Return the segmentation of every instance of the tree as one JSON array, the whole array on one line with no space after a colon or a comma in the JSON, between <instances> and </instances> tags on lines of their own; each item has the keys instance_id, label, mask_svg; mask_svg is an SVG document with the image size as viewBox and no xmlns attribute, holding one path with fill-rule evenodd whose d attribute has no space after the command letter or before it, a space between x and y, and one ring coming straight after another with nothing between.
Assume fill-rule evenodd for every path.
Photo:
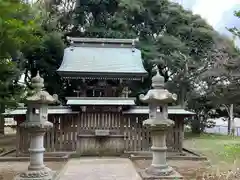
<instances>
[{"instance_id":1,"label":"tree","mask_svg":"<svg viewBox=\"0 0 240 180\"><path fill-rule=\"evenodd\" d=\"M156 63L160 69L160 73L165 77L166 82L172 83L168 86L175 91L179 85L186 87L180 92L177 91L181 98L181 103L187 101L187 94L192 87L191 83L199 73L201 66L203 68L208 61L206 57L213 44L214 31L200 16L194 15L189 11L184 10L180 5L164 0L119 0L107 0L103 1L89 0L77 1L75 10L71 0L68 1L48 2L46 6L51 15L55 14L57 18L58 29L64 32L65 36L95 37L110 38L139 38L140 42L137 46L142 50L143 57L145 61L144 64L150 75L143 84L139 86L138 91L145 92L150 88L151 70ZM186 67L188 72L181 72Z\"/></svg>"},{"instance_id":2,"label":"tree","mask_svg":"<svg viewBox=\"0 0 240 180\"><path fill-rule=\"evenodd\" d=\"M201 76L201 80L205 82L206 86L203 94L199 97L203 96L207 97L205 104L206 103L211 104L211 108L215 109L215 116L223 116L227 117L228 121L228 134L234 133L235 126L234 125L233 107L237 107L239 97L238 86L238 81L239 77L237 62L240 56L239 51L235 46L233 42L227 38L222 36L216 36L216 42L212 53L211 54L211 59L216 59L212 63L207 69Z\"/></svg>"},{"instance_id":3,"label":"tree","mask_svg":"<svg viewBox=\"0 0 240 180\"><path fill-rule=\"evenodd\" d=\"M41 26L45 28L44 33L47 37L49 27L57 27L53 31L62 32L64 37L68 36L118 38L134 38L138 37L140 41L137 45L141 50L143 55L145 68L149 73L149 77L145 79L144 84L139 84L138 88L134 89L135 95L146 92L150 87L151 83L152 69L154 65L158 65L161 75L163 75L170 91L177 93L179 97L179 103L183 106L194 103L191 99L202 98L202 94L198 92L199 86L205 83L209 91L211 88L214 93L216 85L232 76L228 75L231 63L226 64L224 58L229 56L232 61L234 51L226 53L226 49L231 51L231 43L214 31L200 16L194 15L177 4L164 0L159 1L155 0L122 0L118 1L114 0L107 0L103 1L89 0L77 1L75 10L73 1L70 0L66 1L41 1L47 15L46 22L51 21L51 22ZM51 45L53 51L43 54L41 50L35 52L35 59L39 59L37 64L42 71L46 73L47 84L53 84L54 81L62 84L62 88L55 89L50 86L51 92L64 94L69 93L76 87L77 83L72 80L70 83L62 81L59 76L51 76L54 70L58 68L62 53L55 57L55 63L49 64L47 56L57 55L55 47ZM203 103L200 107L192 104L189 108L194 109L197 113L209 111L209 108L205 108ZM218 102L211 100L213 105L217 106ZM210 75L209 72L214 72L215 76ZM53 19L55 26L51 25ZM54 45L61 44L59 37L59 42ZM57 91L59 89L64 91Z\"/></svg>"},{"instance_id":4,"label":"tree","mask_svg":"<svg viewBox=\"0 0 240 180\"><path fill-rule=\"evenodd\" d=\"M61 97L63 97L62 92L63 82L59 76L56 71L60 65L63 57L64 46L65 46L61 38L61 34L60 34L56 32L45 32L47 33L41 35L41 40L38 45L32 48L25 49L24 51L24 55L26 60L25 67L25 80L26 84L30 87L29 83L32 77L36 75L37 71L40 71L41 76L44 78L45 82L45 87L47 91L51 94L57 94Z\"/></svg>"},{"instance_id":5,"label":"tree","mask_svg":"<svg viewBox=\"0 0 240 180\"><path fill-rule=\"evenodd\" d=\"M240 35L240 29L237 27L229 27L229 31L233 33L233 35L238 37L239 39ZM237 18L240 18L240 9L239 11L235 11L234 14Z\"/></svg>"},{"instance_id":6,"label":"tree","mask_svg":"<svg viewBox=\"0 0 240 180\"><path fill-rule=\"evenodd\" d=\"M199 134L203 132L206 127L208 127L209 128L214 126L215 125L213 121L209 120L210 117L214 117L215 113L216 114L213 110L214 107L205 95L202 94L198 91L194 91L191 96L191 98L188 102L188 108L196 113L196 116L193 117L189 119L188 117L187 125L188 123L191 127L193 133L195 134Z\"/></svg>"},{"instance_id":7,"label":"tree","mask_svg":"<svg viewBox=\"0 0 240 180\"><path fill-rule=\"evenodd\" d=\"M75 3L71 0L63 1L41 1L40 6L45 10L40 12L45 16L42 26L45 30L41 37L48 37L48 34L54 35L51 31L62 33L66 45L66 36L114 38L137 38L141 41L136 45L141 49L144 60L144 65L149 74L143 84L139 84L134 90L135 95L146 92L150 87L151 83L152 69L154 65L158 65L161 75L163 75L170 91L177 93L179 97L179 103L183 106L187 106L198 113L210 110L204 107L203 100L201 105L193 104L196 99L207 93L208 88L215 92L216 84L224 81L226 75L219 75L218 71L222 72L220 66L226 72L227 68L222 57L225 53L225 46L230 46L228 41L223 38L210 27L201 17L183 9L180 5L164 0L119 0L107 0L103 1L89 0L77 1L75 9ZM38 65L47 80L46 82L51 90L51 92L64 94L73 92L73 91L79 83L74 81L67 82L60 80L60 77L56 75L52 76L54 70L58 68L62 54L55 56L57 51L57 44L61 44L60 36L58 36L58 42L46 48L53 49L45 53L36 49L28 54L35 54L35 58ZM52 82L57 82L62 85L61 88L52 88ZM54 63L49 63L48 59L54 54ZM29 64L35 64L31 61L31 55L28 59ZM209 72L216 72L216 76L209 75ZM207 88L200 89L203 83ZM41 47L46 47L42 41ZM27 67L28 70L33 68ZM205 91L204 93L198 91ZM61 89L61 91L56 90Z\"/></svg>"},{"instance_id":8,"label":"tree","mask_svg":"<svg viewBox=\"0 0 240 180\"><path fill-rule=\"evenodd\" d=\"M47 11L48 6L41 1L37 1L36 3L32 4L32 9L37 17L40 28L38 30L38 41L30 46L25 46L22 50L23 55L25 59L25 63L23 64L24 70L24 74L25 78L24 81L28 88L31 88L30 84L31 78L37 74L37 71L39 71L41 76L44 78L45 86L46 90L51 94L58 94L62 98L65 96L64 91L65 87L65 83L56 72L60 65L63 57L64 48L65 46L64 42L62 38L62 33L57 26L57 17L54 13L52 16L51 12Z\"/></svg>"},{"instance_id":9,"label":"tree","mask_svg":"<svg viewBox=\"0 0 240 180\"><path fill-rule=\"evenodd\" d=\"M233 41L225 38L224 41L226 42L223 47L223 43L219 43L220 46L222 46L220 52L218 48L218 60L215 65L213 69L211 70L214 74L215 80L217 77L217 88L214 84L211 89L213 89L211 99L215 102L216 106L221 107L220 109L227 114L228 120L228 134L234 135L235 128L234 121L234 116L237 116L239 113L239 100L240 95L239 90L239 82L240 78L239 69L240 65L239 63L240 53L239 49L235 44L235 37L239 39L240 35L239 28L233 27L228 29L233 35ZM240 17L240 11L235 12L235 16Z\"/></svg>"},{"instance_id":10,"label":"tree","mask_svg":"<svg viewBox=\"0 0 240 180\"><path fill-rule=\"evenodd\" d=\"M21 51L22 47L36 40L35 36L33 35L35 26L33 17L30 11L29 6L25 4L20 1L0 0L0 37L1 41L0 46L0 115L7 109L16 107L21 97L23 91L23 87L18 83L18 81L21 75L21 70L22 60ZM1 115L1 122L0 133L4 133L4 119Z\"/></svg>"}]
</instances>

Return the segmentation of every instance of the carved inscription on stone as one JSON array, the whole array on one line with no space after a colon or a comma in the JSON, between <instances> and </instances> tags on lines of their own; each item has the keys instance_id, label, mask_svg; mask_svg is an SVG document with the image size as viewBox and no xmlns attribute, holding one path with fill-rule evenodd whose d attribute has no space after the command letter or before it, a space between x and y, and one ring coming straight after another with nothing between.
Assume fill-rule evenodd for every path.
<instances>
[{"instance_id":1,"label":"carved inscription on stone","mask_svg":"<svg viewBox=\"0 0 240 180\"><path fill-rule=\"evenodd\" d=\"M109 136L110 135L110 131L108 130L102 130L98 129L100 130L95 130L95 136Z\"/></svg>"}]
</instances>

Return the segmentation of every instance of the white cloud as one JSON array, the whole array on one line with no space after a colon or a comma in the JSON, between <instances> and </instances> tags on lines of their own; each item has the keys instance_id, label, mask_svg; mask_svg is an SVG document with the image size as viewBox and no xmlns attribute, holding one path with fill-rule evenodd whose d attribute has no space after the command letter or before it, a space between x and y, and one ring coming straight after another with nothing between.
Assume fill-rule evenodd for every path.
<instances>
[{"instance_id":1,"label":"white cloud","mask_svg":"<svg viewBox=\"0 0 240 180\"><path fill-rule=\"evenodd\" d=\"M202 16L208 23L214 27L221 21L223 12L233 7L234 5L239 4L240 4L240 1L238 0L201 0L197 0L197 1L193 8L193 12Z\"/></svg>"}]
</instances>

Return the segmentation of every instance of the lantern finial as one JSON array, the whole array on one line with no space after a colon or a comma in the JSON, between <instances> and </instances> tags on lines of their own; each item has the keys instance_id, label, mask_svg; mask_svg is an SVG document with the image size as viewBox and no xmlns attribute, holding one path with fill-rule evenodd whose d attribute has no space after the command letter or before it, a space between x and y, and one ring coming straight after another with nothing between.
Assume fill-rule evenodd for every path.
<instances>
[{"instance_id":1,"label":"lantern finial","mask_svg":"<svg viewBox=\"0 0 240 180\"><path fill-rule=\"evenodd\" d=\"M156 71L156 75L152 77L152 87L155 89L160 89L164 88L165 81L164 77L160 75L159 70L159 68L157 66L157 65L152 69Z\"/></svg>"}]
</instances>

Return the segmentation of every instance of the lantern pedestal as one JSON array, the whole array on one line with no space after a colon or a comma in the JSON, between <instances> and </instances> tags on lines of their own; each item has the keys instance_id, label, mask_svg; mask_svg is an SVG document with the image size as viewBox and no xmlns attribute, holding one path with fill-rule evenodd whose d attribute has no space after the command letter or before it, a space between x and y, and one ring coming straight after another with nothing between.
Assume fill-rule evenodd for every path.
<instances>
[{"instance_id":1,"label":"lantern pedestal","mask_svg":"<svg viewBox=\"0 0 240 180\"><path fill-rule=\"evenodd\" d=\"M50 180L54 179L54 175L55 173L44 165L44 154L45 150L44 145L44 135L47 130L53 127L52 123L48 121L48 104L51 104L55 102L55 99L47 92L43 90L44 86L44 80L40 77L38 72L36 77L32 78L31 82L32 82L33 91L30 96L26 98L27 109L26 116L26 121L25 121L19 125L27 130L30 136L30 146L29 150L30 156L30 164L27 171L19 174L13 180Z\"/></svg>"},{"instance_id":2,"label":"lantern pedestal","mask_svg":"<svg viewBox=\"0 0 240 180\"><path fill-rule=\"evenodd\" d=\"M55 175L55 172L45 166L43 161L44 157L45 148L43 147L44 141L44 135L47 129L51 128L53 125L51 122L45 121L44 124L38 123L34 123L30 124L29 122L23 122L20 126L27 128L25 129L29 131L30 137L30 146L29 150L30 156L30 163L27 171L22 173L15 177L15 180L50 180L54 179Z\"/></svg>"},{"instance_id":3,"label":"lantern pedestal","mask_svg":"<svg viewBox=\"0 0 240 180\"><path fill-rule=\"evenodd\" d=\"M140 95L139 98L143 103L148 103L149 107L149 119L145 120L143 124L151 133L152 145L151 149L153 158L150 167L143 172L139 172L143 180L152 180L156 179L158 180L163 179L161 180L172 179L183 179L183 177L167 164L166 159L167 148L166 143L166 132L174 125L174 121L168 119L168 104L176 101L177 97L176 95L171 93L166 89L164 87L165 78L159 74L159 69L156 69L157 71L156 75L152 77L152 89L149 90L146 95Z\"/></svg>"},{"instance_id":4,"label":"lantern pedestal","mask_svg":"<svg viewBox=\"0 0 240 180\"><path fill-rule=\"evenodd\" d=\"M166 143L166 134L167 130L173 126L174 122L173 121L168 119L164 120L158 119L148 119L143 122L143 125L151 131L152 146L151 149L153 156L152 162L149 168L148 168L143 172L140 173L143 179L144 180L151 179L182 179L183 177L167 164L166 159L167 148Z\"/></svg>"}]
</instances>

